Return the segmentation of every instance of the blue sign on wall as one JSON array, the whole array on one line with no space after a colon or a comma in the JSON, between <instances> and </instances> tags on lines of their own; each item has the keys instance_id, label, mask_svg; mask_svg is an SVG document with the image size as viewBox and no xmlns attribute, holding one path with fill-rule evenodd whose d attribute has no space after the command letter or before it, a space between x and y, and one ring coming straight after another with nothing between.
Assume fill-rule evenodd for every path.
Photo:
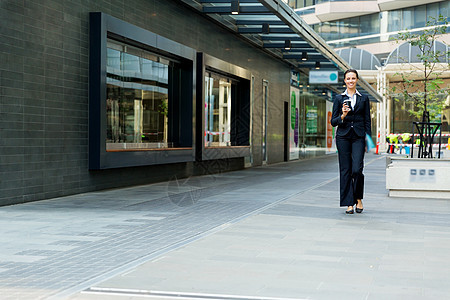
<instances>
[{"instance_id":1,"label":"blue sign on wall","mask_svg":"<svg viewBox=\"0 0 450 300\"><path fill-rule=\"evenodd\" d=\"M309 83L312 84L331 84L338 83L338 71L336 70L310 70L309 75Z\"/></svg>"}]
</instances>

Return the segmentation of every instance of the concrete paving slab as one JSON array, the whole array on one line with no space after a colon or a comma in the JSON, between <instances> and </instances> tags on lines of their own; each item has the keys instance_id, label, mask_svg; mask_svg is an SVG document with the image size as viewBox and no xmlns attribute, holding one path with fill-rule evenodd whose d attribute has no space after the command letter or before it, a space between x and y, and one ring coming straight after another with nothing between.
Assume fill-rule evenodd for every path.
<instances>
[{"instance_id":1,"label":"concrete paving slab","mask_svg":"<svg viewBox=\"0 0 450 300\"><path fill-rule=\"evenodd\" d=\"M334 155L311 160L286 163L222 174L196 177L163 183L73 196L0 208L1 223L15 225L11 228L1 227L0 253L7 256L0 256L0 293L4 299L223 299L222 295L231 295L227 299L436 299L446 299L450 292L445 282L450 278L450 201L431 199L388 198L385 186L385 158L369 154L366 158L366 188L364 213L348 216L338 205L337 159ZM35 260L15 261L13 257L39 257Z\"/></svg>"}]
</instances>

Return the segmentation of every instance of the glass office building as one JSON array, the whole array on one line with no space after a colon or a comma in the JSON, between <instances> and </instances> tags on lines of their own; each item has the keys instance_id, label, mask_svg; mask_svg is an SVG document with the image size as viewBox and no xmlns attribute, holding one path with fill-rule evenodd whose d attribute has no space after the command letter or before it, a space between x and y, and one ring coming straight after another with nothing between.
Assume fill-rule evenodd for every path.
<instances>
[{"instance_id":1,"label":"glass office building","mask_svg":"<svg viewBox=\"0 0 450 300\"><path fill-rule=\"evenodd\" d=\"M450 1L441 1L443 2L432 3L381 12L354 17L325 22L313 25L313 28L327 41L334 47L347 47L387 41L397 36L397 32L406 29L413 31L423 29L426 25L427 18L431 18L439 19L439 15L445 16L449 16L450 10ZM449 28L447 32L450 32Z\"/></svg>"},{"instance_id":2,"label":"glass office building","mask_svg":"<svg viewBox=\"0 0 450 300\"><path fill-rule=\"evenodd\" d=\"M398 33L406 30L417 35L427 28L427 21L438 20L440 15L449 20L450 10L450 1L397 1L357 0L353 1L305 0L288 0L289 4L320 36L355 68L361 71L361 75L370 83L379 90L380 94L386 94L384 90L388 85L393 86L399 85L400 78L394 78L399 69L405 69L400 65L404 62L387 59L394 56L400 45L394 41ZM378 113L375 117L380 120L385 117L386 121L383 126L379 123L375 128L383 133L399 133L412 131L412 121L421 121L407 111L413 109L411 101L406 101L398 95L392 95L392 97L386 97L384 106L385 114L382 118ZM435 114L433 118L434 122L442 122L442 132L448 132L448 105L444 105L443 110ZM449 74L444 70L442 74L443 82L441 86L442 92L439 96L442 102L446 104L450 82ZM450 40L450 29L447 25L446 34L438 36L435 48L444 53L448 51L448 46L441 46L441 42L448 45ZM417 49L412 48L413 57L417 55ZM384 70L385 75L380 75L378 70ZM364 51L364 55L360 55L360 51ZM444 23L438 21L438 25ZM381 142L385 141L382 137Z\"/></svg>"}]
</instances>

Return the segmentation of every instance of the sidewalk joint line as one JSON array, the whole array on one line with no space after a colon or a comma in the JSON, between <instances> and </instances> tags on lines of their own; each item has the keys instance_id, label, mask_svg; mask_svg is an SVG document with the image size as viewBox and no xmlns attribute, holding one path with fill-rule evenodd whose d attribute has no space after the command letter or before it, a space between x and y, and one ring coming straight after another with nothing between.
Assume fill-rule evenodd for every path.
<instances>
[{"instance_id":1,"label":"sidewalk joint line","mask_svg":"<svg viewBox=\"0 0 450 300\"><path fill-rule=\"evenodd\" d=\"M92 287L82 292L84 294L118 295L127 296L133 296L153 298L154 297L162 297L170 299L200 299L223 300L306 300L303 298L288 298L268 297L236 295L222 294L199 293L185 292L156 291L147 290L112 288Z\"/></svg>"}]
</instances>

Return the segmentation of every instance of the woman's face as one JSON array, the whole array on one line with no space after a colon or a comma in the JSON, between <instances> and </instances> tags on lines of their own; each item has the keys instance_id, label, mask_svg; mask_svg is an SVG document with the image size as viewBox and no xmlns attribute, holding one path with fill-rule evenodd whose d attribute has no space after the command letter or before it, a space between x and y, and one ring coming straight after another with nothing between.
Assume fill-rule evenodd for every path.
<instances>
[{"instance_id":1,"label":"woman's face","mask_svg":"<svg viewBox=\"0 0 450 300\"><path fill-rule=\"evenodd\" d=\"M352 72L348 72L345 76L344 81L347 87L347 89L355 89L358 79L356 74Z\"/></svg>"}]
</instances>

